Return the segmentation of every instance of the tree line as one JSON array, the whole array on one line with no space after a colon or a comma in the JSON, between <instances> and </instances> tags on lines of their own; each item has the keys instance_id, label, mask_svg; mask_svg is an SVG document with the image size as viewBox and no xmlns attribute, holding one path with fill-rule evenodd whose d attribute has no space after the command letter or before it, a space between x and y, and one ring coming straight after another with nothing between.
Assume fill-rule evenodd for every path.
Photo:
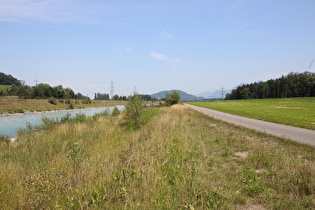
<instances>
[{"instance_id":1,"label":"tree line","mask_svg":"<svg viewBox=\"0 0 315 210\"><path fill-rule=\"evenodd\" d=\"M106 93L95 93L94 100L111 100L111 99L116 101L120 100L123 101L127 101L128 99L128 97L126 96L120 96L116 94L117 95L115 95L111 98L110 99L110 95ZM138 97L144 101L153 101L155 100L151 95L143 94L137 94Z\"/></svg>"},{"instance_id":2,"label":"tree line","mask_svg":"<svg viewBox=\"0 0 315 210\"><path fill-rule=\"evenodd\" d=\"M7 92L7 95L14 95L24 99L46 99L50 98L61 99L89 99L89 97L85 96L80 93L75 94L73 90L70 88L65 88L61 85L52 87L49 84L41 83L34 86L27 86L29 85L20 86L12 85Z\"/></svg>"},{"instance_id":3,"label":"tree line","mask_svg":"<svg viewBox=\"0 0 315 210\"><path fill-rule=\"evenodd\" d=\"M265 82L257 82L249 84L245 84L236 88L236 89L232 90L231 94L227 94L225 100L248 99L255 99L276 98L280 98L303 97L315 97L315 72L306 72L300 73L296 73L292 72L287 75L277 79L271 79Z\"/></svg>"}]
</instances>

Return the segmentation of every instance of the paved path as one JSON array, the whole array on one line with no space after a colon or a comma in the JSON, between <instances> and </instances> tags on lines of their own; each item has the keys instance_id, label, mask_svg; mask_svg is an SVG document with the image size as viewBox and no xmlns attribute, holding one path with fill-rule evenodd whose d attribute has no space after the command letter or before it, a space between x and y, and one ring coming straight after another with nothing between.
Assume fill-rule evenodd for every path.
<instances>
[{"instance_id":1,"label":"paved path","mask_svg":"<svg viewBox=\"0 0 315 210\"><path fill-rule=\"evenodd\" d=\"M311 130L302 128L295 127L274 123L243 117L225 113L205 108L195 106L187 104L185 105L193 109L211 117L224 121L237 125L252 129L286 139L288 139L313 146L315 146L315 130Z\"/></svg>"}]
</instances>

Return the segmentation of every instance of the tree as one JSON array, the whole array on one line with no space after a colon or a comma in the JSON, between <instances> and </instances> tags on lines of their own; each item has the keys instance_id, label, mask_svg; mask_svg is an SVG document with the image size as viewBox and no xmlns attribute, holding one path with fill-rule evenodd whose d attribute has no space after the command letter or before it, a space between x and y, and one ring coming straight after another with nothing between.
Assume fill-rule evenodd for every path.
<instances>
[{"instance_id":1,"label":"tree","mask_svg":"<svg viewBox=\"0 0 315 210\"><path fill-rule=\"evenodd\" d=\"M128 102L125 107L125 119L128 124L137 128L140 126L142 110L143 108L142 104L142 100L139 96L135 90L134 93L134 94L128 98Z\"/></svg>"},{"instance_id":2,"label":"tree","mask_svg":"<svg viewBox=\"0 0 315 210\"><path fill-rule=\"evenodd\" d=\"M180 96L178 92L176 91L171 92L173 93L166 93L165 98L166 96L165 101L167 105L173 105L179 103L180 99Z\"/></svg>"},{"instance_id":3,"label":"tree","mask_svg":"<svg viewBox=\"0 0 315 210\"><path fill-rule=\"evenodd\" d=\"M116 100L115 101L119 100L119 96L117 94L113 96L112 100Z\"/></svg>"}]
</instances>

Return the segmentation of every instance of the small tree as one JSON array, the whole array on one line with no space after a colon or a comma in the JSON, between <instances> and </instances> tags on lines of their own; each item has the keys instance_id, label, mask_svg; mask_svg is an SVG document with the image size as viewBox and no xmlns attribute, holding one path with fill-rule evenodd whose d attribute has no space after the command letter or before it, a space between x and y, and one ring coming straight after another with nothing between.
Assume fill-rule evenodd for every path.
<instances>
[{"instance_id":1,"label":"small tree","mask_svg":"<svg viewBox=\"0 0 315 210\"><path fill-rule=\"evenodd\" d=\"M180 99L180 94L176 91L171 92L173 93L166 93L166 96L165 101L167 105L173 105L179 103Z\"/></svg>"},{"instance_id":2,"label":"small tree","mask_svg":"<svg viewBox=\"0 0 315 210\"><path fill-rule=\"evenodd\" d=\"M135 90L134 95L130 96L129 96L127 105L125 107L126 112L125 117L126 122L130 125L132 126L139 127L140 125L140 123L142 111L143 106L142 105L142 100Z\"/></svg>"}]
</instances>

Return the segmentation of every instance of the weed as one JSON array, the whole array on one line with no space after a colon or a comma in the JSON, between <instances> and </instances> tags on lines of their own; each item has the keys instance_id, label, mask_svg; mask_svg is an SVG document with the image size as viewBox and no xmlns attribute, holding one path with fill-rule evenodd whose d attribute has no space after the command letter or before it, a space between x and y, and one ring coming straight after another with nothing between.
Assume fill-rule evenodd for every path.
<instances>
[{"instance_id":1,"label":"weed","mask_svg":"<svg viewBox=\"0 0 315 210\"><path fill-rule=\"evenodd\" d=\"M260 177L255 174L254 170L250 169L251 168L244 167L243 170L243 181L245 186L245 190L247 194L251 196L255 196L267 190L264 182Z\"/></svg>"},{"instance_id":2,"label":"weed","mask_svg":"<svg viewBox=\"0 0 315 210\"><path fill-rule=\"evenodd\" d=\"M114 116L116 116L120 114L120 113L119 109L115 106L113 110L111 115Z\"/></svg>"},{"instance_id":3,"label":"weed","mask_svg":"<svg viewBox=\"0 0 315 210\"><path fill-rule=\"evenodd\" d=\"M75 170L79 169L82 164L84 160L84 151L79 147L77 142L71 142L67 145L65 157L67 158L69 165L71 165L74 170Z\"/></svg>"}]
</instances>

